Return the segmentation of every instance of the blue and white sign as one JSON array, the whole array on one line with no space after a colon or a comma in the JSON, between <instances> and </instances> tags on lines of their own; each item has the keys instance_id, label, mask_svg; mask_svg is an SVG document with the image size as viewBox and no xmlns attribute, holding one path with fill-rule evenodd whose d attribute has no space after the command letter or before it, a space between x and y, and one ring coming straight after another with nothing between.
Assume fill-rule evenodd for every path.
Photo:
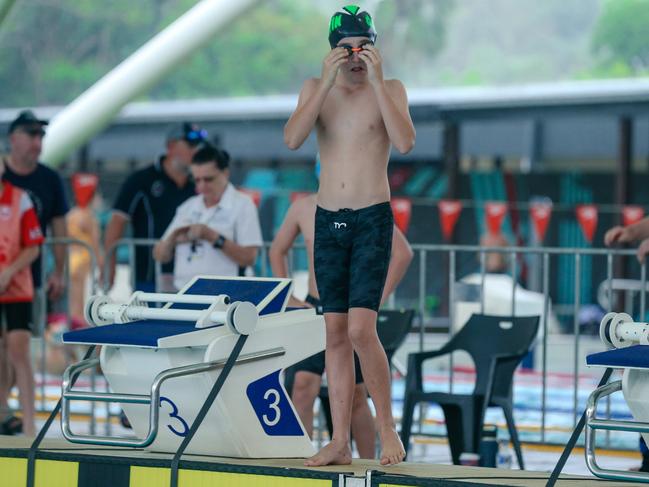
<instances>
[{"instance_id":1,"label":"blue and white sign","mask_svg":"<svg viewBox=\"0 0 649 487\"><path fill-rule=\"evenodd\" d=\"M278 370L249 384L246 390L247 395L254 410L266 434L270 436L303 436L303 430L298 421L281 384L279 380L280 370Z\"/></svg>"}]
</instances>

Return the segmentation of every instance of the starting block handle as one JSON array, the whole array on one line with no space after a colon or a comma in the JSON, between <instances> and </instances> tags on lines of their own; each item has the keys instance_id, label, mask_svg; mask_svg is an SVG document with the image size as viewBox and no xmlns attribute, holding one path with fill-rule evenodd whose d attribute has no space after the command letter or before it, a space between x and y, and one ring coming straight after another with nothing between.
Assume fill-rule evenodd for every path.
<instances>
[{"instance_id":1,"label":"starting block handle","mask_svg":"<svg viewBox=\"0 0 649 487\"><path fill-rule=\"evenodd\" d=\"M148 294L158 299L164 295L163 301L167 301L167 296L172 296L180 299L182 303L197 304L204 304L203 301L208 301L205 296L196 296L172 295L161 293L135 293L129 303L115 303L105 296L93 296L87 302L85 315L89 323L96 325L103 325L149 319L171 321L187 321L196 323L196 327L203 328L221 324L227 325L233 333L248 335L254 330L258 322L259 316L256 306L249 302L235 302L228 305L229 297L222 295L209 298L210 305L207 309L203 310L172 308L150 308L137 303L143 303L140 298ZM198 302L193 298L199 298Z\"/></svg>"},{"instance_id":2,"label":"starting block handle","mask_svg":"<svg viewBox=\"0 0 649 487\"><path fill-rule=\"evenodd\" d=\"M214 361L171 368L161 371L155 378L151 386L151 391L150 395L91 392L72 390L73 383L72 378L87 369L95 367L99 364L99 358L94 358L81 361L68 367L63 374L61 405L61 424L64 437L69 441L74 443L143 448L152 444L158 434L160 393L162 385L168 379L197 374L224 368L229 359L222 359ZM70 422L70 403L75 400L128 403L149 405L149 427L145 438L131 438L76 434L71 431ZM284 348L279 347L262 351L239 355L234 362L234 366L280 356L286 353Z\"/></svg>"},{"instance_id":3,"label":"starting block handle","mask_svg":"<svg viewBox=\"0 0 649 487\"><path fill-rule=\"evenodd\" d=\"M187 294L163 293L149 293L141 291L133 292L132 299L142 302L167 302L187 304L202 304L209 305L217 301L221 301L225 304L229 304L230 300L229 296L225 295L209 296L205 295Z\"/></svg>"},{"instance_id":4,"label":"starting block handle","mask_svg":"<svg viewBox=\"0 0 649 487\"><path fill-rule=\"evenodd\" d=\"M649 323L641 322L635 322L631 316L625 313L618 313L613 312L605 314L600 324L600 339L610 348L623 348L638 344L649 345Z\"/></svg>"}]
</instances>

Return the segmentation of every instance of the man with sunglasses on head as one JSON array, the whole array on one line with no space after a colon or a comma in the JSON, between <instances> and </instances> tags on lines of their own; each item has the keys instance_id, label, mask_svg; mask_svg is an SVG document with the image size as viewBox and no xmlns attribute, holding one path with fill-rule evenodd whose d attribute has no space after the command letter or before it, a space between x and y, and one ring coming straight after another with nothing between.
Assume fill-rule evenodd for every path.
<instances>
[{"instance_id":1,"label":"man with sunglasses on head","mask_svg":"<svg viewBox=\"0 0 649 487\"><path fill-rule=\"evenodd\" d=\"M50 229L50 237L63 238L67 236L65 216L69 209L62 180L56 171L39 162L47 121L40 119L30 110L22 110L9 125L8 134L10 149L9 155L4 158L5 171L3 178L13 185L25 191L32 201L43 235ZM54 258L54 270L47 278L46 285L49 299L56 300L60 298L64 290L64 278L63 280L66 247L58 245L53 248ZM46 310L46 304L38 299L41 295L39 289L43 285L41 273L41 256L31 264L32 279L35 290L31 316L26 320L31 322L32 330L34 325L40 323ZM11 434L20 432L22 428L21 421L13 416L5 419L7 409L6 396L0 394L0 433ZM13 381L13 377L3 377L3 381L8 380L10 385ZM3 382L0 386L3 390L8 386ZM11 328L15 324L7 324ZM0 357L3 362L6 357Z\"/></svg>"},{"instance_id":2,"label":"man with sunglasses on head","mask_svg":"<svg viewBox=\"0 0 649 487\"><path fill-rule=\"evenodd\" d=\"M110 250L124 234L127 224L132 224L132 238L159 239L173 218L177 207L195 194L195 187L190 175L190 163L198 145L207 140L207 132L196 124L187 121L171 126L166 137L166 153L158 158L154 163L130 175L123 184L115 201L112 215L105 232L104 247L107 253L108 267L107 283L110 288L114 282L116 254ZM156 276L155 267L150 246L135 246L135 286L137 290L148 291L170 291L173 272L173 260L162 266L162 276Z\"/></svg>"},{"instance_id":3,"label":"man with sunglasses on head","mask_svg":"<svg viewBox=\"0 0 649 487\"><path fill-rule=\"evenodd\" d=\"M308 466L351 463L350 427L354 380L353 350L358 354L365 383L375 406L377 427L381 443L381 465L400 463L406 455L396 431L391 409L389 366L376 331L377 313L385 282L390 256L393 225L387 169L391 145L404 155L414 147L415 131L409 112L406 91L400 80L384 80L381 54L375 45L376 34L370 14L351 4L332 16L329 27L330 52L324 58L321 77L306 80L300 93L297 106L286 124L284 134L285 142L292 151L299 148L315 127L321 160L321 172L315 217L314 268L326 325L326 365L333 422L333 436L331 442L304 463Z\"/></svg>"},{"instance_id":4,"label":"man with sunglasses on head","mask_svg":"<svg viewBox=\"0 0 649 487\"><path fill-rule=\"evenodd\" d=\"M238 190L230 183L229 154L225 151L207 143L200 146L192 158L191 171L197 194L178 207L174 217L161 239L154 249L154 258L163 263L171 260L175 254L174 285L176 289L180 289L196 275L242 276L247 267L252 266L255 262L258 250L263 244L261 229L256 207L250 196Z\"/></svg>"}]
</instances>

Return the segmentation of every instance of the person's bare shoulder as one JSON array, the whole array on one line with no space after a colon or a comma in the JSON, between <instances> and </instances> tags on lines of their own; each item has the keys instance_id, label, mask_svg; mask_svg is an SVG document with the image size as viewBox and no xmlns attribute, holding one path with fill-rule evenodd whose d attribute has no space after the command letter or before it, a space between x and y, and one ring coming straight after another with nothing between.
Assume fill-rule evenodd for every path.
<instances>
[{"instance_id":1,"label":"person's bare shoulder","mask_svg":"<svg viewBox=\"0 0 649 487\"><path fill-rule=\"evenodd\" d=\"M398 79L390 79L385 81L385 85L390 92L394 94L400 94L405 95L406 91L404 84Z\"/></svg>"},{"instance_id":2,"label":"person's bare shoulder","mask_svg":"<svg viewBox=\"0 0 649 487\"><path fill-rule=\"evenodd\" d=\"M321 79L317 78L309 78L304 81L301 92L302 95L309 94L315 91Z\"/></svg>"}]
</instances>

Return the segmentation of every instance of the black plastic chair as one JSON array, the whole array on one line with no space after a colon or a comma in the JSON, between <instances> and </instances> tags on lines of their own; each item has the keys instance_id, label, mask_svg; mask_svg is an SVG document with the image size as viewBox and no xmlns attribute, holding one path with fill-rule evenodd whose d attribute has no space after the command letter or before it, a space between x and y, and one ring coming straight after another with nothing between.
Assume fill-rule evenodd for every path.
<instances>
[{"instance_id":1,"label":"black plastic chair","mask_svg":"<svg viewBox=\"0 0 649 487\"><path fill-rule=\"evenodd\" d=\"M379 310L377 320L377 333L385 351L391 371L393 370L392 359L394 354L401 345L405 339L412 326L412 322L415 315L415 311L410 309L406 310ZM326 419L327 427L330 437L333 435L333 424L332 420L327 386L322 386L319 395L322 410Z\"/></svg>"},{"instance_id":2,"label":"black plastic chair","mask_svg":"<svg viewBox=\"0 0 649 487\"><path fill-rule=\"evenodd\" d=\"M487 407L502 407L520 468L524 469L521 447L513 417L512 390L514 372L532 344L537 334L539 323L539 316L521 317L493 316L474 314L463 327L439 350L409 354L401 429L401 438L407 453L408 450L414 410L417 404L423 402L432 402L441 405L445 418L448 438L453 463L458 465L461 452L478 452ZM422 365L425 360L449 354L458 351L468 352L475 364L476 376L473 394L453 394L441 392L425 392L423 388Z\"/></svg>"}]
</instances>

